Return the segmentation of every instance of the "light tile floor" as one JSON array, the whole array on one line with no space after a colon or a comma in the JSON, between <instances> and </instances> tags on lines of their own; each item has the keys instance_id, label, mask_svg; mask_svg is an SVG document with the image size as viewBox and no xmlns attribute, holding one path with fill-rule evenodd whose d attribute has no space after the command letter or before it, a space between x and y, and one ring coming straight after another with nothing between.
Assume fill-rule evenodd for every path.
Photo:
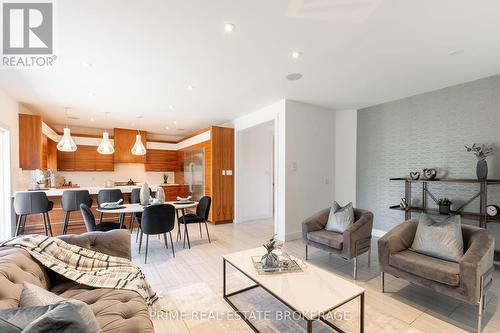
<instances>
[{"instance_id":1,"label":"light tile floor","mask_svg":"<svg viewBox=\"0 0 500 333\"><path fill-rule=\"evenodd\" d=\"M208 243L205 233L200 239L198 226L190 226L191 249L182 249L182 243L174 243L176 257L172 259L171 250L164 247L163 239L159 240L155 237L150 237L148 263L144 265L144 252L137 254L138 246L135 242L135 233L132 239L133 260L143 271L154 288L163 295L161 302L162 306L173 314L186 316L180 319L154 320L157 332L252 332L243 321L236 318L230 307L222 298L222 255L259 246L273 235L273 220L261 220L237 224L209 225L212 244ZM375 238L372 245L372 265L368 268L366 256L359 259L358 284L366 289L366 317L365 332L402 332L415 333L420 332L445 333L475 331L477 314L477 307L463 303L454 299L411 284L403 280L386 275L386 293L382 294L380 288ZM485 333L500 332L500 310L497 305L500 294L500 269L496 268L495 273L495 280L487 296L487 306L483 325ZM352 281L352 263L318 250L311 249L309 263L322 267ZM242 309L252 310L285 309L281 304L261 290L256 290L247 294L235 296L234 302ZM304 325L303 321L273 321L256 320L256 324L262 332L301 332ZM236 289L249 285L248 280L234 271L228 271L229 287ZM304 247L301 240L285 243L285 250L298 256L304 256ZM357 318L353 317L350 321L337 321L336 325L349 332L358 332ZM358 313L358 304L347 304L342 309ZM320 332L329 332L328 328L320 324L314 327Z\"/></svg>"}]
</instances>

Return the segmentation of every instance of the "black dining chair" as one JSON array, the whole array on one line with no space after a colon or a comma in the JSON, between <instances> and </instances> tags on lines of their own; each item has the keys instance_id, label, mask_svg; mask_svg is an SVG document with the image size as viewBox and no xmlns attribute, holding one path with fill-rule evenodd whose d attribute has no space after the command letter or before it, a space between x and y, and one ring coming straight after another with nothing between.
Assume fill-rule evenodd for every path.
<instances>
[{"instance_id":1,"label":"black dining chair","mask_svg":"<svg viewBox=\"0 0 500 333\"><path fill-rule=\"evenodd\" d=\"M207 223L211 204L211 197L205 196L200 199L198 206L196 208L196 214L192 214L192 213L184 215L178 219L179 223L184 225L184 234L183 247L185 247L186 237L187 239L188 247L191 248L190 243L187 225L190 224L198 224L200 231L200 236L202 239L202 233L201 224L204 223L205 225L209 243L211 243L210 235L209 234L208 227Z\"/></svg>"},{"instance_id":2,"label":"black dining chair","mask_svg":"<svg viewBox=\"0 0 500 333\"><path fill-rule=\"evenodd\" d=\"M142 216L142 212L138 212L136 213L132 213L131 215L129 229L130 227L130 231L132 234L133 224L136 220L139 225L136 236L136 243L138 239L140 225ZM130 195L129 202L132 204L140 204L140 194L141 188L133 188Z\"/></svg>"},{"instance_id":3,"label":"black dining chair","mask_svg":"<svg viewBox=\"0 0 500 333\"><path fill-rule=\"evenodd\" d=\"M98 231L107 231L116 229L120 229L120 224L118 223L108 222L104 222L97 224L96 224L94 216L90 208L86 204L82 203L81 205L80 203L80 211L83 217L87 231L87 232Z\"/></svg>"},{"instance_id":4,"label":"black dining chair","mask_svg":"<svg viewBox=\"0 0 500 333\"><path fill-rule=\"evenodd\" d=\"M18 216L18 220L15 233L16 236L24 234L27 216L33 214L41 214L43 218L45 233L46 236L53 236L50 220L48 212L53 209L54 203L48 200L48 198L45 192L19 192L15 194L14 203L14 210Z\"/></svg>"},{"instance_id":5,"label":"black dining chair","mask_svg":"<svg viewBox=\"0 0 500 333\"><path fill-rule=\"evenodd\" d=\"M64 222L62 234L64 235L67 234L71 212L80 211L80 204L84 204L89 207L91 207L93 202L92 198L91 198L88 190L65 190L62 195L61 202L62 208L64 212Z\"/></svg>"},{"instance_id":6,"label":"black dining chair","mask_svg":"<svg viewBox=\"0 0 500 333\"><path fill-rule=\"evenodd\" d=\"M121 199L123 200L123 194L121 190L119 189L102 189L98 191L97 201L99 208L101 204L108 202L116 202ZM103 218L103 214L101 211L99 221L101 223Z\"/></svg>"},{"instance_id":7,"label":"black dining chair","mask_svg":"<svg viewBox=\"0 0 500 333\"><path fill-rule=\"evenodd\" d=\"M167 233L169 234L173 257L175 257L175 252L171 232L174 228L175 224L175 206L168 204L160 204L156 205L152 205L144 208L140 227L141 231L139 243L139 254L141 249L143 234L146 234L146 238L145 263L147 263L147 259L149 240L149 235L158 235L163 234L165 246L168 248Z\"/></svg>"}]
</instances>

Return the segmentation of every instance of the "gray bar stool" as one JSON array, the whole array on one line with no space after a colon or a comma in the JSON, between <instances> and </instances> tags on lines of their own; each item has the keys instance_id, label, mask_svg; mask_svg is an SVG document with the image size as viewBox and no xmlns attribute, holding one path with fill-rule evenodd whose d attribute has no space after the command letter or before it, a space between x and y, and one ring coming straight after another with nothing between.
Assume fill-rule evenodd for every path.
<instances>
[{"instance_id":1,"label":"gray bar stool","mask_svg":"<svg viewBox=\"0 0 500 333\"><path fill-rule=\"evenodd\" d=\"M121 199L123 200L123 194L121 190L119 189L103 189L98 191L97 201L99 208L102 203L109 202L115 202ZM101 212L100 214L99 223L102 223L103 213Z\"/></svg>"},{"instance_id":2,"label":"gray bar stool","mask_svg":"<svg viewBox=\"0 0 500 333\"><path fill-rule=\"evenodd\" d=\"M52 210L54 203L48 200L46 193L42 192L19 192L15 194L14 204L14 208L17 215L19 216L15 234L17 236L24 233L27 216L34 214L42 214L44 223L45 235L49 236L53 236L48 212Z\"/></svg>"},{"instance_id":3,"label":"gray bar stool","mask_svg":"<svg viewBox=\"0 0 500 333\"><path fill-rule=\"evenodd\" d=\"M88 190L67 190L63 192L61 201L63 212L64 210L64 225L62 235L67 234L68 227L70 218L70 213L76 211L80 211L80 204L85 204L86 206L91 207L93 202L92 198L91 198Z\"/></svg>"}]
</instances>

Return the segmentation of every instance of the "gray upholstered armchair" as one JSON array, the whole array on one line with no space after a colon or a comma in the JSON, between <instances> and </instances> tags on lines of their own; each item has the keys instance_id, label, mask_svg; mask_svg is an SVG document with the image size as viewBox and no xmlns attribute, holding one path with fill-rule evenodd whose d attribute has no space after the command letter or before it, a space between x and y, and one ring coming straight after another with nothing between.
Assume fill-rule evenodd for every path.
<instances>
[{"instance_id":1,"label":"gray upholstered armchair","mask_svg":"<svg viewBox=\"0 0 500 333\"><path fill-rule=\"evenodd\" d=\"M355 222L343 233L339 233L325 230L331 208L327 208L322 210L302 222L302 234L306 252L306 260L308 260L308 245L332 253L340 254L342 258L347 260L354 259L353 268L353 277L357 280L357 257L366 252L368 253L368 265L370 265L370 245L373 222L373 214L366 210L358 209L354 208Z\"/></svg>"},{"instance_id":2,"label":"gray upholstered armchair","mask_svg":"<svg viewBox=\"0 0 500 333\"><path fill-rule=\"evenodd\" d=\"M461 225L465 253L458 263L448 261L418 253L410 250L417 229L418 221L410 220L399 225L380 238L378 242L378 252L381 275L382 292L384 292L384 273L388 273L394 276L447 295L470 304L479 304L478 331L481 332L482 314L485 306L484 299L485 292L492 282L494 250L494 238L487 230L467 225Z\"/></svg>"}]
</instances>

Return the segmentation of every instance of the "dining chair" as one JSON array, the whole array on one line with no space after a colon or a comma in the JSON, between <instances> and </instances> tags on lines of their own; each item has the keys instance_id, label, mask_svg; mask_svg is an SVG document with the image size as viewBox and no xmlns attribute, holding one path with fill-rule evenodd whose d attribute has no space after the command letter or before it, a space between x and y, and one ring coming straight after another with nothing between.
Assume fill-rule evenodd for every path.
<instances>
[{"instance_id":1,"label":"dining chair","mask_svg":"<svg viewBox=\"0 0 500 333\"><path fill-rule=\"evenodd\" d=\"M82 203L81 205L80 203L80 211L83 217L87 231L87 232L98 231L107 231L116 229L120 229L120 225L119 223L107 222L102 222L98 224L96 224L94 216L90 208L86 204Z\"/></svg>"},{"instance_id":2,"label":"dining chair","mask_svg":"<svg viewBox=\"0 0 500 333\"><path fill-rule=\"evenodd\" d=\"M137 242L139 234L140 225L141 223L142 213L140 212L136 212L138 213L133 213L131 214L130 225L130 231L132 234L132 230L134 221L136 221L139 225L138 229L137 227L136 242ZM129 202L132 204L140 204L140 194L141 188L133 188L131 192Z\"/></svg>"},{"instance_id":3,"label":"dining chair","mask_svg":"<svg viewBox=\"0 0 500 333\"><path fill-rule=\"evenodd\" d=\"M188 247L191 248L187 225L190 224L199 224L200 236L202 239L202 231L201 224L204 222L208 238L210 244L211 242L210 236L209 234L207 222L208 220L211 203L211 197L205 196L199 200L199 204L196 208L196 213L192 215L192 213L184 215L178 219L179 223L184 225L184 234L183 247L185 247L186 239L187 238Z\"/></svg>"},{"instance_id":4,"label":"dining chair","mask_svg":"<svg viewBox=\"0 0 500 333\"><path fill-rule=\"evenodd\" d=\"M106 202L115 202L121 199L123 200L123 194L121 190L119 189L100 189L98 193L97 198L97 202L99 207L101 206L100 205ZM101 211L99 221L101 224L103 218L103 214Z\"/></svg>"},{"instance_id":5,"label":"dining chair","mask_svg":"<svg viewBox=\"0 0 500 333\"><path fill-rule=\"evenodd\" d=\"M173 257L175 257L175 252L171 232L174 228L175 224L175 206L168 204L159 204L153 205L144 208L141 221L140 228L139 253L140 253L142 244L143 234L146 234L146 246L144 263L147 263L147 259L149 240L149 235L158 235L163 234L166 248L168 248L167 233L169 234Z\"/></svg>"},{"instance_id":6,"label":"dining chair","mask_svg":"<svg viewBox=\"0 0 500 333\"><path fill-rule=\"evenodd\" d=\"M70 212L80 211L80 204L84 203L86 206L91 207L93 202L92 198L91 198L88 190L64 190L61 200L61 205L64 212L64 222L62 234L64 235L67 234L70 218Z\"/></svg>"}]
</instances>

